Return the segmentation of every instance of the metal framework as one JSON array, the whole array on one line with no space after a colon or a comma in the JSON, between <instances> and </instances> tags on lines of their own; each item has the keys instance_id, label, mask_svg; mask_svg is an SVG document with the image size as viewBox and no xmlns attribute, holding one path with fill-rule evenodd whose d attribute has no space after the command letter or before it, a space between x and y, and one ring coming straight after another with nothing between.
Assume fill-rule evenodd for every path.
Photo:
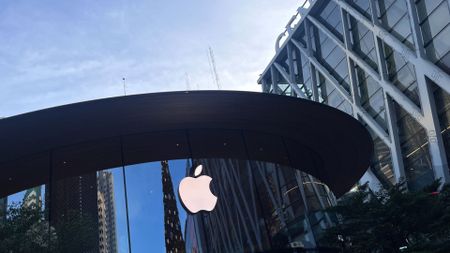
<instances>
[{"instance_id":1,"label":"metal framework","mask_svg":"<svg viewBox=\"0 0 450 253\"><path fill-rule=\"evenodd\" d=\"M434 64L427 58L420 33L419 21L416 12L416 6L414 0L406 0L412 35L416 50L412 50L384 28L379 21L375 12L375 0L370 0L371 19L365 16L345 0L332 0L339 8L343 30L343 41L340 39L321 22L310 13L321 0L303 0L297 14L292 17L285 29L276 40L276 54L258 80L258 84L262 84L263 92L282 94L278 81L277 75L281 75L289 85L292 95L302 98L307 98L305 93L296 82L294 72L295 64L292 59L295 49L299 49L301 61L308 61L312 84L312 100L319 102L316 76L316 72L321 74L353 108L352 116L362 119L368 126L390 149L396 183L405 178L405 174L395 114L393 110L393 100L397 103L423 127L427 134L434 176L446 182L450 182L449 172L446 155L432 92L426 78L431 80L446 92L450 94L450 76ZM333 76L312 53L312 37L310 33L312 26L324 34L345 53L348 64L349 82L351 95L345 90ZM402 56L405 61L415 66L421 109L405 95L387 78L386 65L383 54L382 43L386 44ZM363 109L358 97L358 89L355 64L359 67L379 84L383 91L385 106L388 133ZM371 67L351 47L350 37L349 16L352 17L373 33L379 73ZM306 44L294 38L294 34L300 28L304 29ZM379 180L371 173L367 173L363 178L375 181L379 186ZM281 63L287 53L287 70ZM267 75L271 75L271 83L267 81ZM284 42L280 47L280 42L284 36ZM297 23L293 24L293 21L298 19Z\"/></svg>"}]
</instances>

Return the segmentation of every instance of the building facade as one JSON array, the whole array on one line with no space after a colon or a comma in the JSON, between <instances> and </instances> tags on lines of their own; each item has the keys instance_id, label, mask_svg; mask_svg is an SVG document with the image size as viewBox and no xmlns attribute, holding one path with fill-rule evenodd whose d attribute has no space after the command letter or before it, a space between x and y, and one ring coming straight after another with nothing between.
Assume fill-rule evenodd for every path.
<instances>
[{"instance_id":1,"label":"building facade","mask_svg":"<svg viewBox=\"0 0 450 253\"><path fill-rule=\"evenodd\" d=\"M186 222L186 252L266 252L272 250L284 250L288 252L295 252L300 249L313 252L321 246L319 241L322 231L331 225L332 220L323 210L335 203L335 198L326 186L311 176L298 170L272 163L233 159L199 159L193 163L202 164L205 173L215 179L220 179L211 183L211 188L220 200L214 212L199 213L194 215L188 215Z\"/></svg>"},{"instance_id":2,"label":"building facade","mask_svg":"<svg viewBox=\"0 0 450 253\"><path fill-rule=\"evenodd\" d=\"M103 252L100 244L100 252L111 253L118 253L117 242L116 215L116 209L114 195L114 182L112 173L108 171L102 171L98 173L97 178L98 200L99 231L100 242L103 243Z\"/></svg>"},{"instance_id":3,"label":"building facade","mask_svg":"<svg viewBox=\"0 0 450 253\"><path fill-rule=\"evenodd\" d=\"M291 18L282 34L276 40L276 54L258 80L264 92L296 97L326 104L348 113L364 124L371 133L375 146L374 155L369 169L361 179L361 183L368 182L372 189L377 189L381 186L387 186L406 180L409 189L414 190L419 189L436 179L449 183L450 134L450 2L446 0L303 0L295 16Z\"/></svg>"},{"instance_id":4,"label":"building facade","mask_svg":"<svg viewBox=\"0 0 450 253\"><path fill-rule=\"evenodd\" d=\"M321 245L319 240L322 229L331 225L330 218L322 211L335 201L328 187L338 196L348 191L364 173L369 164L372 147L371 136L358 121L329 107L294 98L250 92L212 91L197 91L140 95L79 103L12 117L0 121L1 149L7 160L0 163L0 196L12 203L16 200L32 201L37 196L36 189L44 190L41 212L34 212L29 222L20 222L21 216L9 215L5 225L0 227L6 237L0 238L1 251L8 251L45 252L84 252L88 253L109 252L116 241L118 252L252 252L302 252L305 248L315 252ZM216 197L214 210L193 214L183 211L175 190L186 176L195 176L189 165L185 166L186 159L204 166L203 174L212 178L208 188ZM335 136L335 142L331 144L323 133L330 119L349 127L330 129L327 136ZM208 191L204 183L190 188L202 195ZM17 225L25 224L13 234L2 229ZM208 210L209 203L200 197L201 210ZM30 238L37 234L37 243L23 245ZM116 224L116 240L111 242L113 228L109 224ZM327 183L327 187L305 172ZM280 108L289 113L278 115ZM292 118L292 113L303 117Z\"/></svg>"}]
</instances>

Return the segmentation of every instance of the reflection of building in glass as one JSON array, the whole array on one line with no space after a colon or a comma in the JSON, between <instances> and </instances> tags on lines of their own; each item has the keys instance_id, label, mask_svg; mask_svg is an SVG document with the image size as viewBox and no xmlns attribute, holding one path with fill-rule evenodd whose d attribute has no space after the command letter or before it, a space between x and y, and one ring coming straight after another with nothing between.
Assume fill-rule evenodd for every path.
<instances>
[{"instance_id":1,"label":"reflection of building in glass","mask_svg":"<svg viewBox=\"0 0 450 253\"><path fill-rule=\"evenodd\" d=\"M330 0L309 1L298 10L297 19L291 19L284 34L286 39L282 45L277 40L276 55L258 80L264 92L302 98L326 104L348 113L362 122L370 132L375 143L375 150L371 165L361 181L369 181L372 188L377 188L381 185L389 186L406 178L409 189L416 190L438 178L450 183L448 163L450 159L450 45L447 41L450 37L450 1L442 0L429 1L425 0L384 0L372 1L350 0L346 1Z\"/></svg>"},{"instance_id":2,"label":"reflection of building in glass","mask_svg":"<svg viewBox=\"0 0 450 253\"><path fill-rule=\"evenodd\" d=\"M259 252L267 250L301 248L314 248L318 246L316 241L321 232L330 224L330 219L321 211L325 208L330 206L334 199L327 187L308 175L297 170L270 163L244 161L229 159L201 159L196 162L204 165L204 173L212 177L211 189L218 198L218 202L214 211L207 213L200 213L188 216L186 223L186 243L188 252Z\"/></svg>"},{"instance_id":3,"label":"reflection of building in glass","mask_svg":"<svg viewBox=\"0 0 450 253\"><path fill-rule=\"evenodd\" d=\"M118 253L117 245L116 222L116 213L114 195L114 191L113 176L111 172L106 171L98 172L97 180L98 194L98 206L99 228L99 233L100 253Z\"/></svg>"},{"instance_id":4,"label":"reflection of building in glass","mask_svg":"<svg viewBox=\"0 0 450 253\"><path fill-rule=\"evenodd\" d=\"M106 208L104 196L99 190L98 195L98 220L99 228L98 226L99 240L99 253L107 253L109 249L108 239L108 235L107 233L108 231L106 217Z\"/></svg>"},{"instance_id":5,"label":"reflection of building in glass","mask_svg":"<svg viewBox=\"0 0 450 253\"><path fill-rule=\"evenodd\" d=\"M179 215L173 188L173 186L168 164L168 161L162 161L161 163L163 194L164 216L164 230L165 238L166 252L172 252L170 253L181 252L185 252L185 244L184 242L179 219Z\"/></svg>"},{"instance_id":6,"label":"reflection of building in glass","mask_svg":"<svg viewBox=\"0 0 450 253\"><path fill-rule=\"evenodd\" d=\"M23 204L22 202L23 207L27 207L34 206L39 208L39 210L42 206L41 186L37 186L39 187L34 187L26 190L25 195L24 193Z\"/></svg>"},{"instance_id":7,"label":"reflection of building in glass","mask_svg":"<svg viewBox=\"0 0 450 253\"><path fill-rule=\"evenodd\" d=\"M99 245L98 224L97 191L97 174L94 172L86 175L61 179L53 183L52 195L50 201L51 208L50 211L50 219L52 226L56 228L57 236L63 240L59 246L65 250L74 250L74 248L82 250L84 252L99 252ZM90 238L88 242L81 241L77 241L76 237L67 239L78 234L83 234L84 238Z\"/></svg>"}]
</instances>

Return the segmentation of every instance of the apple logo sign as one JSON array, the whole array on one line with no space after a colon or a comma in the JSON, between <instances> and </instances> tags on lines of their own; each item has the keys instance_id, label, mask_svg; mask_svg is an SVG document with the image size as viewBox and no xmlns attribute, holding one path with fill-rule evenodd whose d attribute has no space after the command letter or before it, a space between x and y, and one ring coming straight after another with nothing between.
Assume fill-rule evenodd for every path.
<instances>
[{"instance_id":1,"label":"apple logo sign","mask_svg":"<svg viewBox=\"0 0 450 253\"><path fill-rule=\"evenodd\" d=\"M205 175L199 176L203 169L203 165L198 165L195 170L194 177L186 177L181 180L178 191L183 206L190 213L194 214L200 211L212 211L217 203L217 197L214 195L212 193L209 186L212 179L211 177Z\"/></svg>"}]
</instances>

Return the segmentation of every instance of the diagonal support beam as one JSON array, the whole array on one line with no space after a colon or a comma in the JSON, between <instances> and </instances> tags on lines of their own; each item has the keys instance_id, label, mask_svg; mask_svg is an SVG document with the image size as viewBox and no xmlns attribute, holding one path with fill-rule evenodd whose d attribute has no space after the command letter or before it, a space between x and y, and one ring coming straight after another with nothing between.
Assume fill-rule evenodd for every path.
<instances>
[{"instance_id":1,"label":"diagonal support beam","mask_svg":"<svg viewBox=\"0 0 450 253\"><path fill-rule=\"evenodd\" d=\"M391 142L389 137L383 129L384 128L380 127L366 111L358 106L354 106L354 104L351 98L348 94L339 84L335 78L331 76L331 75L316 59L311 57L307 57L305 50L300 43L292 43L298 47L300 51L315 67L319 71L343 96L346 101L353 105L354 113L357 113L382 140L389 146Z\"/></svg>"},{"instance_id":2,"label":"diagonal support beam","mask_svg":"<svg viewBox=\"0 0 450 253\"><path fill-rule=\"evenodd\" d=\"M289 75L284 69L281 65L275 62L274 61L274 65L276 69L283 77L287 81L290 86L294 91L296 94L302 98L306 99L306 95L302 92L298 86L290 80L290 76Z\"/></svg>"},{"instance_id":3,"label":"diagonal support beam","mask_svg":"<svg viewBox=\"0 0 450 253\"><path fill-rule=\"evenodd\" d=\"M390 82L383 78L371 67L362 59L357 54L353 52L350 47L347 48L330 30L323 25L316 19L308 16L308 20L322 31L326 35L336 43L349 57L353 61L375 80L379 83L382 88L391 96L409 113L414 116L419 123L424 124L424 119L422 115L421 110L405 95L394 85Z\"/></svg>"},{"instance_id":4,"label":"diagonal support beam","mask_svg":"<svg viewBox=\"0 0 450 253\"><path fill-rule=\"evenodd\" d=\"M420 67L425 75L438 85L443 88L446 92L450 93L450 76L442 70L427 59L423 58L405 45L395 37L386 30L377 24L373 24L369 19L360 13L358 11L343 0L332 0L348 13L366 27L387 44L402 55L405 59L407 61L412 63L416 66L420 66Z\"/></svg>"}]
</instances>

